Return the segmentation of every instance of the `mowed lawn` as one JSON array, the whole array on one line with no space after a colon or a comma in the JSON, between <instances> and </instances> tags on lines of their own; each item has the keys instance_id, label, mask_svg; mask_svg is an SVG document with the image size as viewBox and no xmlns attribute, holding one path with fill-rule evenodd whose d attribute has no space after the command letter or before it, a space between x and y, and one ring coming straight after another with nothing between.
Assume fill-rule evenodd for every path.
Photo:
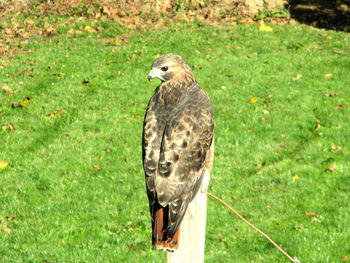
<instances>
[{"instance_id":1,"label":"mowed lawn","mask_svg":"<svg viewBox=\"0 0 350 263\"><path fill-rule=\"evenodd\" d=\"M147 81L147 74L156 56L166 53L179 54L190 64L199 83L208 93L212 102L215 120L216 150L209 191L222 198L249 220L267 233L292 256L297 256L301 262L341 262L350 256L350 128L350 37L348 33L321 30L303 26L272 27L272 32L260 31L258 25L211 27L196 23L171 25L160 30L132 33L117 29L107 23L101 24L106 33L86 33L70 36L63 32L54 37L43 39L33 37L24 49L31 52L20 52L12 58L1 57L0 90L0 162L8 163L8 167L0 170L0 262L166 262L166 254L151 247L151 227L142 166L141 149L142 123L147 103L158 83ZM206 262L289 262L286 258L263 237L241 221L215 200L208 199L206 249ZM31 99L26 106L12 108L10 104L22 102L27 96ZM1 90L6 87L15 92L9 95Z\"/></svg>"}]
</instances>

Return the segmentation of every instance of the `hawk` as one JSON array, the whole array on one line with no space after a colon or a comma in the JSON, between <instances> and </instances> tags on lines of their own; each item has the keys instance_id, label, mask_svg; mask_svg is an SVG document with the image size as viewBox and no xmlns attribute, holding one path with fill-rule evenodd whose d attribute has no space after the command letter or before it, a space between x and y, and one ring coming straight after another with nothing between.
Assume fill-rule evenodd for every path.
<instances>
[{"instance_id":1,"label":"hawk","mask_svg":"<svg viewBox=\"0 0 350 263\"><path fill-rule=\"evenodd\" d=\"M143 156L143 165L152 222L152 244L158 248L173 251L178 248L179 232L179 227L189 204L195 197L201 185L205 171L212 168L214 145L214 125L212 109L208 95L198 84L190 67L179 55L167 54L157 58L153 64L147 80L157 78L161 80L149 102L144 119L142 148Z\"/></svg>"}]
</instances>

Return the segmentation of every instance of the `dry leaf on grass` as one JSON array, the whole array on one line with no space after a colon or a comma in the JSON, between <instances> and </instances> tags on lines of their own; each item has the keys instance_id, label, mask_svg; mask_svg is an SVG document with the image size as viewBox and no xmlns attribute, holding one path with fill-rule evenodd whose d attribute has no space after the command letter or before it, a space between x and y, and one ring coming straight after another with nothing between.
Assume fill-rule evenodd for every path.
<instances>
[{"instance_id":1,"label":"dry leaf on grass","mask_svg":"<svg viewBox=\"0 0 350 263\"><path fill-rule=\"evenodd\" d=\"M342 150L342 147L337 145L332 142L331 143L331 151L333 152L337 152Z\"/></svg>"},{"instance_id":2,"label":"dry leaf on grass","mask_svg":"<svg viewBox=\"0 0 350 263\"><path fill-rule=\"evenodd\" d=\"M3 130L5 131L9 130L10 131L15 131L15 127L14 126L12 123L8 123L6 122L2 127Z\"/></svg>"},{"instance_id":3,"label":"dry leaf on grass","mask_svg":"<svg viewBox=\"0 0 350 263\"><path fill-rule=\"evenodd\" d=\"M121 41L119 37L117 35L116 37L108 42L111 44L116 45L120 45L121 43Z\"/></svg>"},{"instance_id":4,"label":"dry leaf on grass","mask_svg":"<svg viewBox=\"0 0 350 263\"><path fill-rule=\"evenodd\" d=\"M85 25L84 31L88 32L89 33L95 32L95 31L91 26L87 25L86 27Z\"/></svg>"},{"instance_id":5,"label":"dry leaf on grass","mask_svg":"<svg viewBox=\"0 0 350 263\"><path fill-rule=\"evenodd\" d=\"M316 126L314 130L315 131L321 128L322 126L321 127L321 122L318 120L316 120Z\"/></svg>"},{"instance_id":6,"label":"dry leaf on grass","mask_svg":"<svg viewBox=\"0 0 350 263\"><path fill-rule=\"evenodd\" d=\"M58 111L54 111L49 114L45 116L44 115L44 119L56 118L57 116L57 114L61 114L61 115L66 113L66 111L64 110L60 110Z\"/></svg>"},{"instance_id":7,"label":"dry leaf on grass","mask_svg":"<svg viewBox=\"0 0 350 263\"><path fill-rule=\"evenodd\" d=\"M301 74L297 74L296 76L292 78L292 81L296 81L300 79L302 76Z\"/></svg>"},{"instance_id":8,"label":"dry leaf on grass","mask_svg":"<svg viewBox=\"0 0 350 263\"><path fill-rule=\"evenodd\" d=\"M44 115L44 119L56 118L56 112L53 112L49 114L45 116Z\"/></svg>"},{"instance_id":9,"label":"dry leaf on grass","mask_svg":"<svg viewBox=\"0 0 350 263\"><path fill-rule=\"evenodd\" d=\"M328 170L329 171L332 173L334 173L336 169L337 168L333 165L329 167Z\"/></svg>"},{"instance_id":10,"label":"dry leaf on grass","mask_svg":"<svg viewBox=\"0 0 350 263\"><path fill-rule=\"evenodd\" d=\"M15 214L13 215L8 216L8 220L10 221L14 221L16 219L17 215Z\"/></svg>"},{"instance_id":11,"label":"dry leaf on grass","mask_svg":"<svg viewBox=\"0 0 350 263\"><path fill-rule=\"evenodd\" d=\"M86 85L90 83L90 81L89 80L85 80L85 78L82 82L83 85Z\"/></svg>"},{"instance_id":12,"label":"dry leaf on grass","mask_svg":"<svg viewBox=\"0 0 350 263\"><path fill-rule=\"evenodd\" d=\"M96 171L102 170L101 169L99 165L98 165L96 165L92 168Z\"/></svg>"},{"instance_id":13,"label":"dry leaf on grass","mask_svg":"<svg viewBox=\"0 0 350 263\"><path fill-rule=\"evenodd\" d=\"M13 95L11 94L17 93L17 90L12 90L8 85L4 85L2 88L4 92L8 94L9 95Z\"/></svg>"},{"instance_id":14,"label":"dry leaf on grass","mask_svg":"<svg viewBox=\"0 0 350 263\"><path fill-rule=\"evenodd\" d=\"M332 107L335 109L344 109L344 105L338 104L340 105L336 105Z\"/></svg>"},{"instance_id":15,"label":"dry leaf on grass","mask_svg":"<svg viewBox=\"0 0 350 263\"><path fill-rule=\"evenodd\" d=\"M316 213L314 212L305 212L305 215L308 216L316 216Z\"/></svg>"},{"instance_id":16,"label":"dry leaf on grass","mask_svg":"<svg viewBox=\"0 0 350 263\"><path fill-rule=\"evenodd\" d=\"M254 97L251 98L246 102L251 103L256 103L258 100Z\"/></svg>"},{"instance_id":17,"label":"dry leaf on grass","mask_svg":"<svg viewBox=\"0 0 350 263\"><path fill-rule=\"evenodd\" d=\"M264 23L260 25L259 30L265 32L272 32L273 30L270 26L266 26Z\"/></svg>"},{"instance_id":18,"label":"dry leaf on grass","mask_svg":"<svg viewBox=\"0 0 350 263\"><path fill-rule=\"evenodd\" d=\"M28 102L29 104L30 98L31 97L26 97L22 102L16 103L12 103L12 108L23 107L27 106Z\"/></svg>"},{"instance_id":19,"label":"dry leaf on grass","mask_svg":"<svg viewBox=\"0 0 350 263\"><path fill-rule=\"evenodd\" d=\"M8 166L8 162L0 161L0 169L5 170Z\"/></svg>"},{"instance_id":20,"label":"dry leaf on grass","mask_svg":"<svg viewBox=\"0 0 350 263\"><path fill-rule=\"evenodd\" d=\"M328 90L326 90L324 94L325 94L326 97L335 97L336 95L337 94Z\"/></svg>"},{"instance_id":21,"label":"dry leaf on grass","mask_svg":"<svg viewBox=\"0 0 350 263\"><path fill-rule=\"evenodd\" d=\"M298 180L299 178L299 176L297 175L295 175L291 178L294 180Z\"/></svg>"}]
</instances>

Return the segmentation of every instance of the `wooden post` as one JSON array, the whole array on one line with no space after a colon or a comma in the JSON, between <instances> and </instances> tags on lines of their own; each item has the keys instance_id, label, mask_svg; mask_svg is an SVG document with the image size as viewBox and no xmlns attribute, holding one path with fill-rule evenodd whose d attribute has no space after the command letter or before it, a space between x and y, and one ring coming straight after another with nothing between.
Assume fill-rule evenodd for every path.
<instances>
[{"instance_id":1,"label":"wooden post","mask_svg":"<svg viewBox=\"0 0 350 263\"><path fill-rule=\"evenodd\" d=\"M207 195L207 190L210 178L211 164L210 169L206 170L202 183L201 187L196 196L189 205L183 220L181 224L179 244L178 249L174 252L168 252L167 259L167 263L204 263L205 230L206 226Z\"/></svg>"}]
</instances>

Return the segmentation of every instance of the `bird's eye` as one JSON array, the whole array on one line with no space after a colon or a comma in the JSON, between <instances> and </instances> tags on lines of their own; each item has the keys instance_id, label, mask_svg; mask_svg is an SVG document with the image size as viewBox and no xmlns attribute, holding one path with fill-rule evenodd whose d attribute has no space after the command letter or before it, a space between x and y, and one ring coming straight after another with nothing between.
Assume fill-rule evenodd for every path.
<instances>
[{"instance_id":1,"label":"bird's eye","mask_svg":"<svg viewBox=\"0 0 350 263\"><path fill-rule=\"evenodd\" d=\"M168 70L168 67L166 66L164 66L160 69L165 72Z\"/></svg>"}]
</instances>

